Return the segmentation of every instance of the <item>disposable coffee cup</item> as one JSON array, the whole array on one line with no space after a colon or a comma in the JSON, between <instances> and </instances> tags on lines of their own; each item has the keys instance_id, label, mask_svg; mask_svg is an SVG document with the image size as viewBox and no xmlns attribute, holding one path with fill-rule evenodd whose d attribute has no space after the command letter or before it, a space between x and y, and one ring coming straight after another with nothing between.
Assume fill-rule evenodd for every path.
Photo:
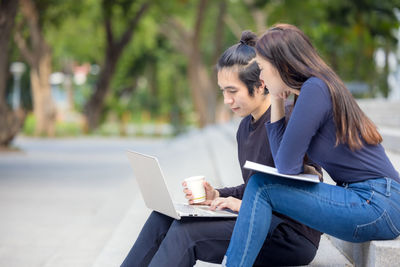
<instances>
[{"instance_id":1,"label":"disposable coffee cup","mask_svg":"<svg viewBox=\"0 0 400 267\"><path fill-rule=\"evenodd\" d=\"M187 188L192 191L193 199L192 198L193 203L197 203L204 202L206 199L206 194L205 189L203 183L205 181L205 177L203 176L191 176L193 177L186 178L185 181L187 185Z\"/></svg>"}]
</instances>

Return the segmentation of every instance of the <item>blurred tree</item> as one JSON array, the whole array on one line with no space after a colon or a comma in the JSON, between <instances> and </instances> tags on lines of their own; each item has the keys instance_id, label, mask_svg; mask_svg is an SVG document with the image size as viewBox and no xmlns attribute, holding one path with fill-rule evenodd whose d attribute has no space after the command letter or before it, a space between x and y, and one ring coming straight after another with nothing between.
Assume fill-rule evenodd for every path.
<instances>
[{"instance_id":1,"label":"blurred tree","mask_svg":"<svg viewBox=\"0 0 400 267\"><path fill-rule=\"evenodd\" d=\"M279 22L291 23L302 29L309 37L322 56L340 76L345 81L357 81L368 83L371 88L376 87L386 96L388 91L387 82L387 68L381 74L377 69L374 58L374 54L378 48L383 48L388 56L390 51L394 51L397 41L392 30L399 28L399 22L395 15L396 9L400 7L400 0L394 0L377 1L371 0L357 0L351 1L343 0L331 1L309 0L300 2L295 0L286 0L284 1L270 1L268 22L272 24Z\"/></svg>"},{"instance_id":2,"label":"blurred tree","mask_svg":"<svg viewBox=\"0 0 400 267\"><path fill-rule=\"evenodd\" d=\"M18 2L13 0L0 0L0 51L3 51L3 54L0 58L0 147L8 146L19 131L24 120L24 112L21 110L12 111L9 107L6 100L6 88L9 75L9 57L11 33L14 25Z\"/></svg>"},{"instance_id":3,"label":"blurred tree","mask_svg":"<svg viewBox=\"0 0 400 267\"><path fill-rule=\"evenodd\" d=\"M84 112L87 120L87 125L89 130L92 130L97 127L100 121L100 117L104 106L104 101L110 86L111 80L115 72L118 61L124 49L133 37L139 22L149 7L149 2L139 3L134 1L126 0L115 1L109 0L102 0L102 9L104 22L104 26L106 33L106 46L105 57L100 74L93 93L85 106ZM121 34L119 38L116 37L117 33L113 27L113 15L119 7L120 15L124 17L126 25L125 31ZM134 7L136 10L132 16L131 14Z\"/></svg>"},{"instance_id":4,"label":"blurred tree","mask_svg":"<svg viewBox=\"0 0 400 267\"><path fill-rule=\"evenodd\" d=\"M36 120L35 131L35 135L42 135L55 136L55 123L56 115L55 106L51 94L51 88L49 82L50 75L52 71L51 58L51 50L44 36L41 22L43 22L39 17L37 4L31 0L20 0L19 2L24 21L21 22L18 26L14 36L15 41L22 55L30 66L30 74L33 97L33 107ZM30 42L28 43L24 37L22 30L23 22L26 22L29 29Z\"/></svg>"},{"instance_id":5,"label":"blurred tree","mask_svg":"<svg viewBox=\"0 0 400 267\"><path fill-rule=\"evenodd\" d=\"M388 59L390 52L396 49L397 40L393 33L393 29L397 29L400 25L395 13L395 7L400 8L400 0L375 1L371 0L357 0L351 1L339 0L341 1L329 2L326 3L327 20L333 27L339 27L349 32L347 40L340 40L347 46L352 46L351 52L353 65L353 70L351 73L356 79L369 81L371 83L376 83L379 87L380 92L387 98L389 90L387 79L389 74ZM374 60L374 54L379 47L385 51L385 63L384 71L380 74L377 72Z\"/></svg>"},{"instance_id":6,"label":"blurred tree","mask_svg":"<svg viewBox=\"0 0 400 267\"><path fill-rule=\"evenodd\" d=\"M203 127L208 124L215 122L215 117L217 102L217 97L215 79L213 79L210 68L205 62L206 55L201 50L202 33L206 18L207 5L209 4L207 0L200 0L196 9L196 13L194 17L194 24L191 29L186 27L177 17L168 17L165 24L161 26L161 31L171 42L175 48L186 56L188 62L187 69L187 77L191 89L193 105L197 113L199 126ZM214 36L212 43L214 44L213 60L216 60L222 49L221 38L224 25L222 21L226 11L226 2L221 0L218 6L219 14L218 14L213 27L218 37ZM213 65L217 62L212 62Z\"/></svg>"}]
</instances>

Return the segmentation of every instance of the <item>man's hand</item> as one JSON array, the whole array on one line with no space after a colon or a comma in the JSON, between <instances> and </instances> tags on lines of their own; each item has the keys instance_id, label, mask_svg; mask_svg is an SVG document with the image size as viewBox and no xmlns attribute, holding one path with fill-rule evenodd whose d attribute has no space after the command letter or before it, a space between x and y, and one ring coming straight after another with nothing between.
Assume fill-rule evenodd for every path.
<instances>
[{"instance_id":1,"label":"man's hand","mask_svg":"<svg viewBox=\"0 0 400 267\"><path fill-rule=\"evenodd\" d=\"M185 198L188 199L189 204L206 205L210 205L213 200L219 197L219 192L212 187L207 181L204 181L203 184L205 188L206 196L206 200L203 202L197 203L193 203L193 196L191 190L190 191L187 187L186 181L182 182L182 186L184 187L183 191L185 194Z\"/></svg>"},{"instance_id":2,"label":"man's hand","mask_svg":"<svg viewBox=\"0 0 400 267\"><path fill-rule=\"evenodd\" d=\"M317 171L314 167L310 165L304 164L304 172L305 174L309 174L318 175L320 181L323 181L322 174Z\"/></svg>"},{"instance_id":3,"label":"man's hand","mask_svg":"<svg viewBox=\"0 0 400 267\"><path fill-rule=\"evenodd\" d=\"M225 198L219 197L212 201L210 209L212 210L216 210L216 209L220 210L225 209L227 208L233 210L231 211L239 212L242 200L241 202L241 200L230 196L230 197Z\"/></svg>"}]
</instances>

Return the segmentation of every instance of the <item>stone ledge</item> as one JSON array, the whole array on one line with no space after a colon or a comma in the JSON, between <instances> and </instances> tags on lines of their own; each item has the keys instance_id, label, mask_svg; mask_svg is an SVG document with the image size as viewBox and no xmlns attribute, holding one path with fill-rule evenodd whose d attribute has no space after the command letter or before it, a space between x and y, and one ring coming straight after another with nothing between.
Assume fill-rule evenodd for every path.
<instances>
[{"instance_id":1,"label":"stone ledge","mask_svg":"<svg viewBox=\"0 0 400 267\"><path fill-rule=\"evenodd\" d=\"M400 237L394 240L380 241L372 241L361 243L352 243L348 242L329 236L330 239L335 246L348 258L353 262L356 267L360 266L367 267L393 266L397 266L400 262Z\"/></svg>"}]
</instances>

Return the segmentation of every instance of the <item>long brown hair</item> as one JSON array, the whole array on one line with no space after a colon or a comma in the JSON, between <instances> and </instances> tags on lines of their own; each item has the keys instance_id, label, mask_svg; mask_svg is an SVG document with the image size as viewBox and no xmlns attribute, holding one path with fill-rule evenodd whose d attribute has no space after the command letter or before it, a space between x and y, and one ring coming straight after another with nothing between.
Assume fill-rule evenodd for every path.
<instances>
[{"instance_id":1,"label":"long brown hair","mask_svg":"<svg viewBox=\"0 0 400 267\"><path fill-rule=\"evenodd\" d=\"M322 79L328 87L331 95L333 106L334 119L336 126L336 146L340 143L347 143L349 147L353 150L362 148L363 144L362 139L368 144L375 145L382 142L382 138L373 122L368 118L360 108L347 88L335 72L322 60L306 35L299 29L293 25L285 24L276 24L269 29L256 43L256 49L258 54L270 62L279 72L282 79L289 87L300 90L303 83L309 78L313 76Z\"/></svg>"}]
</instances>

